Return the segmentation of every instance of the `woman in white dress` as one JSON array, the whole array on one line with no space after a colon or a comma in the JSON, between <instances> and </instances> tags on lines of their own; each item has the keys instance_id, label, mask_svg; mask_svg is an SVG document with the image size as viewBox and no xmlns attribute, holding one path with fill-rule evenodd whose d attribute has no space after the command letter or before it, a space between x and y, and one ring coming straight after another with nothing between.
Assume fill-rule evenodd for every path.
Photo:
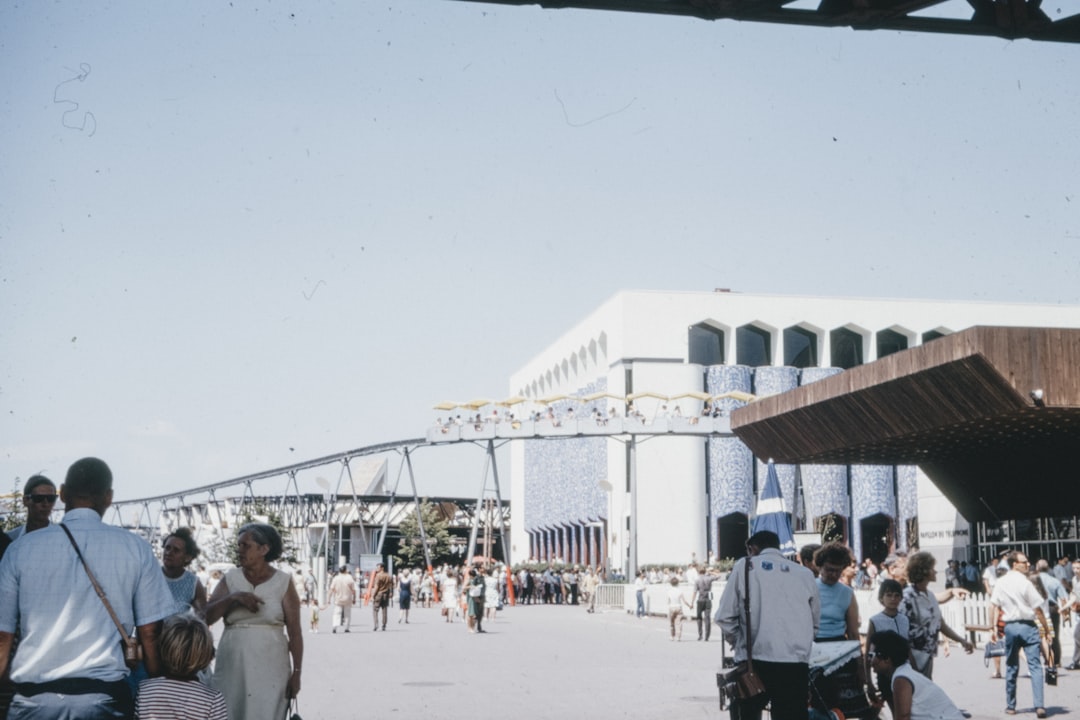
<instances>
[{"instance_id":1,"label":"woman in white dress","mask_svg":"<svg viewBox=\"0 0 1080 720\"><path fill-rule=\"evenodd\" d=\"M496 570L493 567L487 574L484 579L485 583L485 615L488 620L493 620L496 612L499 600L499 580L496 574Z\"/></svg>"},{"instance_id":2,"label":"woman in white dress","mask_svg":"<svg viewBox=\"0 0 1080 720\"><path fill-rule=\"evenodd\" d=\"M288 701L299 693L303 650L303 639L299 611L299 597L289 574L276 569L269 563L282 555L283 543L277 531L270 525L251 523L240 528L237 541L237 556L239 567L229 571L216 588L206 607L207 624L212 624L224 617L225 627L218 648L213 684L226 697L230 720L272 720L285 717Z\"/></svg>"},{"instance_id":3,"label":"woman in white dress","mask_svg":"<svg viewBox=\"0 0 1080 720\"><path fill-rule=\"evenodd\" d=\"M440 591L442 596L443 612L447 622L453 622L453 618L458 609L458 584L455 571L449 568L444 576L440 587Z\"/></svg>"}]
</instances>

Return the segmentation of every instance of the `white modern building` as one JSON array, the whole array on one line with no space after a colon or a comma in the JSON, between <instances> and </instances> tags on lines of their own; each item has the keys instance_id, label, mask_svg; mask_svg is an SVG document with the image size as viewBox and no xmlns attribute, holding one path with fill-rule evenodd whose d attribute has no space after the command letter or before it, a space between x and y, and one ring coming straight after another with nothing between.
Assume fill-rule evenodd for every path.
<instances>
[{"instance_id":1,"label":"white modern building","mask_svg":"<svg viewBox=\"0 0 1080 720\"><path fill-rule=\"evenodd\" d=\"M700 416L709 396L714 413L725 415L743 403L744 392L760 397L780 393L976 325L1080 328L1080 306L752 295L729 292L623 292L613 296L512 376L509 391L552 408L561 417L573 411L578 425L598 413L625 413L624 396L631 396L644 424ZM559 559L627 569L632 555L638 564L685 564L693 557L740 557L767 458L756 458L734 435L719 433L707 436L661 435L646 438L577 436L513 441L511 452L511 500L515 516L511 539L513 558ZM971 527L915 466L790 465L777 467L784 496L796 530L846 539L859 557L876 557L917 544L945 556L967 558ZM638 530L633 554L631 528Z\"/></svg>"}]
</instances>

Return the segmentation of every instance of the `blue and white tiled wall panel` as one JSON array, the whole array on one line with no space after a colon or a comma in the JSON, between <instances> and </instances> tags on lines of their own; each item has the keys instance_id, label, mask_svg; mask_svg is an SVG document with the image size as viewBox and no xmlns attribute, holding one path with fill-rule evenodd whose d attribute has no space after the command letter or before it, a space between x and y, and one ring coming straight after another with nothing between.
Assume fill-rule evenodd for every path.
<instances>
[{"instance_id":1,"label":"blue and white tiled wall panel","mask_svg":"<svg viewBox=\"0 0 1080 720\"><path fill-rule=\"evenodd\" d=\"M812 383L843 372L842 368L828 367L812 367L810 368L805 368L800 371L800 385L808 385Z\"/></svg>"},{"instance_id":2,"label":"blue and white tiled wall panel","mask_svg":"<svg viewBox=\"0 0 1080 720\"><path fill-rule=\"evenodd\" d=\"M896 467L897 475L897 498L899 506L899 520L897 524L897 547L907 549L918 538L907 538L907 532L906 521L917 516L918 512L917 467L912 465L902 465Z\"/></svg>"},{"instance_id":3,"label":"blue and white tiled wall panel","mask_svg":"<svg viewBox=\"0 0 1080 720\"><path fill-rule=\"evenodd\" d=\"M708 455L710 486L710 514L714 519L733 513L750 514L754 503L753 472L753 455L747 446L735 437L713 437L708 440Z\"/></svg>"},{"instance_id":4,"label":"blue and white tiled wall panel","mask_svg":"<svg viewBox=\"0 0 1080 720\"><path fill-rule=\"evenodd\" d=\"M894 465L851 465L852 494L852 513L855 519L862 519L879 513L896 518L896 497L894 491Z\"/></svg>"},{"instance_id":5,"label":"blue and white tiled wall panel","mask_svg":"<svg viewBox=\"0 0 1080 720\"><path fill-rule=\"evenodd\" d=\"M852 491L852 526L850 530L851 546L857 549L862 547L860 520L880 513L896 519L896 496L894 492L894 465L852 465L850 469Z\"/></svg>"},{"instance_id":6,"label":"blue and white tiled wall panel","mask_svg":"<svg viewBox=\"0 0 1080 720\"><path fill-rule=\"evenodd\" d=\"M607 499L598 482L607 479L607 440L603 437L573 437L556 441L526 440L524 453L525 477L524 497L525 505L523 521L527 530L557 527L600 519L607 515ZM565 401L554 405L557 414L564 417L571 406L577 412L584 412L580 403ZM581 389L580 395L606 390L606 377ZM602 403L596 406L606 410Z\"/></svg>"},{"instance_id":7,"label":"blue and white tiled wall panel","mask_svg":"<svg viewBox=\"0 0 1080 720\"><path fill-rule=\"evenodd\" d=\"M761 397L779 394L796 388L799 383L799 370L793 367L779 366L763 366L755 368L753 375L753 391L755 395Z\"/></svg>"},{"instance_id":8,"label":"blue and white tiled wall panel","mask_svg":"<svg viewBox=\"0 0 1080 720\"><path fill-rule=\"evenodd\" d=\"M797 368L764 366L756 368L753 374L754 394L760 397L779 394L794 389L798 386L799 372ZM786 509L789 513L795 511L796 466L776 464L776 469ZM768 458L758 458L756 467L759 489L766 477Z\"/></svg>"},{"instance_id":9,"label":"blue and white tiled wall panel","mask_svg":"<svg viewBox=\"0 0 1080 720\"><path fill-rule=\"evenodd\" d=\"M807 522L809 526L815 518L832 513L847 517L850 506L847 488L848 467L844 465L829 465L805 464L800 466Z\"/></svg>"},{"instance_id":10,"label":"blue and white tiled wall panel","mask_svg":"<svg viewBox=\"0 0 1080 720\"><path fill-rule=\"evenodd\" d=\"M847 489L848 469L846 465L800 465L806 516L809 525L814 518L833 513L847 517L850 507L850 500ZM843 372L842 368L826 367L801 368L800 375L800 386L805 386Z\"/></svg>"},{"instance_id":11,"label":"blue and white tiled wall panel","mask_svg":"<svg viewBox=\"0 0 1080 720\"><path fill-rule=\"evenodd\" d=\"M732 365L713 365L705 368L705 384L704 391L712 395L718 395L729 392L752 393L752 369L746 366ZM722 412L730 412L746 404L742 402L731 398L721 398L716 401L716 406Z\"/></svg>"}]
</instances>

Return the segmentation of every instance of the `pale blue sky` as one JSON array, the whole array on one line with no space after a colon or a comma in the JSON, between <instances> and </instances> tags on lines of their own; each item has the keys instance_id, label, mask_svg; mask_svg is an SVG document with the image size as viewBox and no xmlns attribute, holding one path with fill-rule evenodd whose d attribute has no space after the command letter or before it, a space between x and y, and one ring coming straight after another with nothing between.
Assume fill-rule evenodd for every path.
<instances>
[{"instance_id":1,"label":"pale blue sky","mask_svg":"<svg viewBox=\"0 0 1080 720\"><path fill-rule=\"evenodd\" d=\"M0 481L3 489L39 470L60 479L71 460L94 453L114 465L118 499L169 492L361 446L424 434L439 400L507 395L509 374L620 289L705 290L1080 303L1080 89L1077 46L890 32L863 32L453 2L111 2L0 5L0 359ZM423 492L473 494L484 460L478 452L454 460L417 456Z\"/></svg>"}]
</instances>

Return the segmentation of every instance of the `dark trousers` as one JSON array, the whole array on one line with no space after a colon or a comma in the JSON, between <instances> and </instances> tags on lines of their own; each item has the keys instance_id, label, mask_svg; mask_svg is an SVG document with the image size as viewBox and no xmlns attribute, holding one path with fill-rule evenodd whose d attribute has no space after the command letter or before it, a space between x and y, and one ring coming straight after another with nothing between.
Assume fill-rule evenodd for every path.
<instances>
[{"instance_id":1,"label":"dark trousers","mask_svg":"<svg viewBox=\"0 0 1080 720\"><path fill-rule=\"evenodd\" d=\"M711 613L712 604L710 599L700 599L696 601L696 617L699 641L703 636L705 641L709 640L711 632Z\"/></svg>"},{"instance_id":2,"label":"dark trousers","mask_svg":"<svg viewBox=\"0 0 1080 720\"><path fill-rule=\"evenodd\" d=\"M1052 606L1050 617L1051 622L1054 633L1054 637L1051 644L1051 648L1053 655L1053 661L1055 665L1062 665L1062 654L1060 637L1061 619L1060 613L1054 611Z\"/></svg>"},{"instance_id":3,"label":"dark trousers","mask_svg":"<svg viewBox=\"0 0 1080 720\"><path fill-rule=\"evenodd\" d=\"M771 702L771 716L773 720L808 720L808 705L809 671L807 663L780 663L754 660L753 666L766 688L766 694L747 701L734 700L730 706L731 720L760 720L765 705Z\"/></svg>"}]
</instances>

